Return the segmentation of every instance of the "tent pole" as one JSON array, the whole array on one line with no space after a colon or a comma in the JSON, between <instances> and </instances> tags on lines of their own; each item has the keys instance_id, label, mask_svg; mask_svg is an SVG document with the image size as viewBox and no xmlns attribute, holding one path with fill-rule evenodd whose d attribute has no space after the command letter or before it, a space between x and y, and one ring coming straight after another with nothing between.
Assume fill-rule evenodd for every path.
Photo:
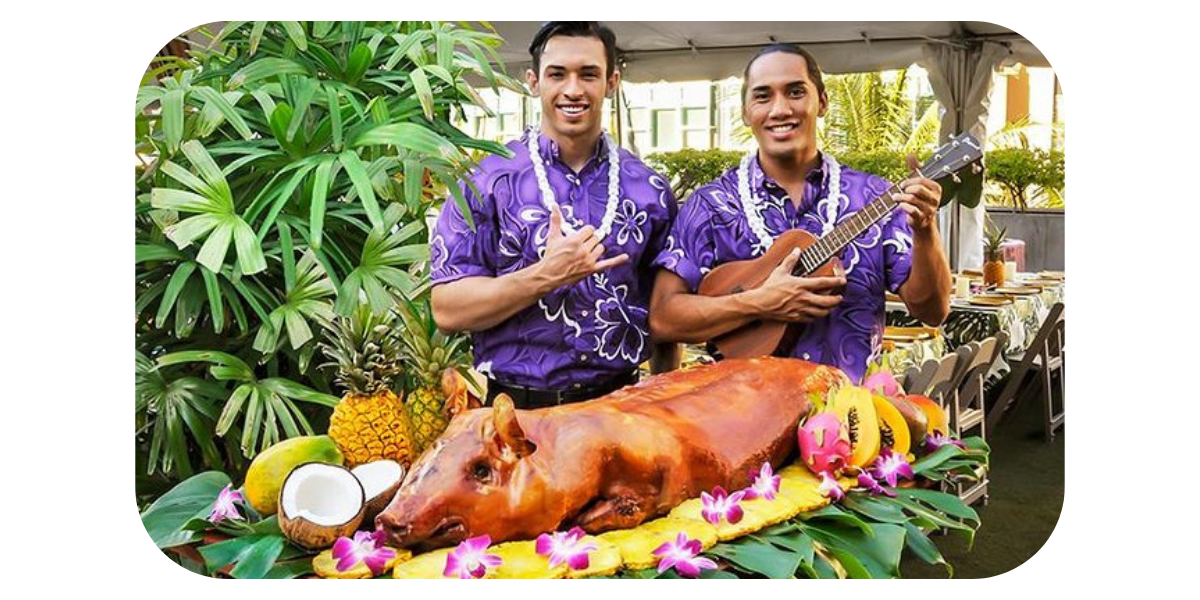
<instances>
[{"instance_id":1,"label":"tent pole","mask_svg":"<svg viewBox=\"0 0 1200 600\"><path fill-rule=\"evenodd\" d=\"M622 91L621 86L618 82L612 101L613 112L615 113L615 130L617 143L618 147L623 145L623 122L621 114L621 99Z\"/></svg>"}]
</instances>

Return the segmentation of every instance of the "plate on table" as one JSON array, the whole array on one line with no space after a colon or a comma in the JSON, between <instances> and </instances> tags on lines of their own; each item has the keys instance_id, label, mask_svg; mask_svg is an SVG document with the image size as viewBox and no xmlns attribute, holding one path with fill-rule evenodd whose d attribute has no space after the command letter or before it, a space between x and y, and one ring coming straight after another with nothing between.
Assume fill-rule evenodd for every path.
<instances>
[{"instance_id":1,"label":"plate on table","mask_svg":"<svg viewBox=\"0 0 1200 600\"><path fill-rule=\"evenodd\" d=\"M995 293L1007 295L1034 295L1040 293L1040 288L1029 286L1003 286L994 288Z\"/></svg>"},{"instance_id":2,"label":"plate on table","mask_svg":"<svg viewBox=\"0 0 1200 600\"><path fill-rule=\"evenodd\" d=\"M986 306L997 307L1007 305L1012 303L1011 298L1001 295L979 295L972 297L969 301L970 304L978 306Z\"/></svg>"},{"instance_id":3,"label":"plate on table","mask_svg":"<svg viewBox=\"0 0 1200 600\"><path fill-rule=\"evenodd\" d=\"M1042 271L1037 274L1038 279L1044 279L1053 280L1057 282L1065 281L1065 272L1059 271Z\"/></svg>"},{"instance_id":4,"label":"plate on table","mask_svg":"<svg viewBox=\"0 0 1200 600\"><path fill-rule=\"evenodd\" d=\"M883 339L898 342L914 342L920 340L929 339L935 337L938 333L937 329L926 327L908 327L886 326L883 335Z\"/></svg>"}]
</instances>

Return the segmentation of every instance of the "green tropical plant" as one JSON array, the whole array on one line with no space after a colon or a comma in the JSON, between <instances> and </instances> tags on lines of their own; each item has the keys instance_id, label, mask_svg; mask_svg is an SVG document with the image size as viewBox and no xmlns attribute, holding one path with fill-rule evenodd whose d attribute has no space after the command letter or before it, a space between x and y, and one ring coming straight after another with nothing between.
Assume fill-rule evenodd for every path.
<instances>
[{"instance_id":1,"label":"green tropical plant","mask_svg":"<svg viewBox=\"0 0 1200 600\"><path fill-rule=\"evenodd\" d=\"M1026 210L1033 204L1062 205L1062 195L1065 190L1065 171L1064 156L1063 152L1023 148L1002 148L987 152L986 167L987 180L1000 188L1001 193L996 203L1010 206L1022 211Z\"/></svg>"},{"instance_id":2,"label":"green tropical plant","mask_svg":"<svg viewBox=\"0 0 1200 600\"><path fill-rule=\"evenodd\" d=\"M918 115L917 106L909 96L907 70L896 71L895 78L889 81L879 72L830 75L825 78L826 93L829 100L829 107L818 133L820 146L838 156L849 153L871 153L881 151L919 152L935 148L940 124L937 102L931 103Z\"/></svg>"},{"instance_id":3,"label":"green tropical plant","mask_svg":"<svg viewBox=\"0 0 1200 600\"><path fill-rule=\"evenodd\" d=\"M742 152L715 149L705 150L685 149L672 152L655 153L645 157L648 163L672 182L672 191L677 199L682 200L697 188L718 177L727 170L738 165Z\"/></svg>"},{"instance_id":4,"label":"green tropical plant","mask_svg":"<svg viewBox=\"0 0 1200 600\"><path fill-rule=\"evenodd\" d=\"M138 436L146 436L148 472L178 473L180 477L189 477L194 473L188 447L196 448L205 467L216 469L224 467L224 461L213 438L213 432L221 403L226 396L224 387L199 377L187 376L168 378L166 370L160 370L155 363L140 352L136 352L135 384L137 432Z\"/></svg>"},{"instance_id":5,"label":"green tropical plant","mask_svg":"<svg viewBox=\"0 0 1200 600\"><path fill-rule=\"evenodd\" d=\"M911 174L907 164L907 150L878 150L868 152L851 152L837 156L838 161L856 170L876 175L885 179L890 182L898 182L906 178ZM917 156L922 162L928 159L931 152L923 149Z\"/></svg>"},{"instance_id":6,"label":"green tropical plant","mask_svg":"<svg viewBox=\"0 0 1200 600\"><path fill-rule=\"evenodd\" d=\"M450 119L470 104L487 110L466 77L519 90L520 85L493 67L501 40L493 33L441 22L232 22L215 34L203 27L190 37L209 35L209 43L192 43L188 59L155 60L136 99L135 264L139 452L148 452L147 471L178 480L203 466L232 468L276 440L309 432L322 425L335 401L326 375L309 366L317 345L313 331L366 298L376 311L387 310L394 295L421 295L428 253L424 214L447 194L462 206L467 201L457 180L475 165L474 153L508 153L500 144L473 139L453 126Z\"/></svg>"}]
</instances>

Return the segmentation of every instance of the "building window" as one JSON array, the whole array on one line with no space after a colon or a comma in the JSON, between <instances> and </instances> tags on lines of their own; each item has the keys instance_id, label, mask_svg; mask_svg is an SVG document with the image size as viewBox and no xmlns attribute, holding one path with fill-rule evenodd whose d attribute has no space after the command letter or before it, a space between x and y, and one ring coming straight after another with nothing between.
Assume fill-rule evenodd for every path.
<instances>
[{"instance_id":1,"label":"building window","mask_svg":"<svg viewBox=\"0 0 1200 600\"><path fill-rule=\"evenodd\" d=\"M678 111L673 109L658 109L653 111L653 146L655 150L678 150L681 145Z\"/></svg>"}]
</instances>

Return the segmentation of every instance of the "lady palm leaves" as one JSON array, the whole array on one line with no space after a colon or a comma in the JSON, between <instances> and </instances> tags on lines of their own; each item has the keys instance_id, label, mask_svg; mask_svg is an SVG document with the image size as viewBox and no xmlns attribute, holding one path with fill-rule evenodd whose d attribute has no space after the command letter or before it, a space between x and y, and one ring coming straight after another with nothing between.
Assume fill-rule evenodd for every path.
<instances>
[{"instance_id":1,"label":"lady palm leaves","mask_svg":"<svg viewBox=\"0 0 1200 600\"><path fill-rule=\"evenodd\" d=\"M194 191L165 188L155 188L152 192L152 205L156 208L198 214L183 220L167 229L165 234L182 249L204 236L208 236L195 261L214 272L220 271L231 241L235 244L242 274L248 275L267 269L260 245L256 241L253 229L236 213L230 188L223 173L201 143L192 139L182 146L184 153L199 173L199 177L170 161L165 161L160 168L166 174Z\"/></svg>"},{"instance_id":2,"label":"lady palm leaves","mask_svg":"<svg viewBox=\"0 0 1200 600\"><path fill-rule=\"evenodd\" d=\"M148 353L166 353L164 366L185 362L212 362L207 379L190 373L194 380L220 383L211 430L222 436L240 426L242 452L249 455L277 439L311 430L293 402L299 400L331 405L331 397L286 377L328 389L320 374L305 374L315 347L313 329L365 297L375 311L388 310L396 293L421 293L420 270L428 259L424 213L438 198L429 197L430 189L448 189L457 202L466 203L456 182L474 164L467 149L506 152L500 145L473 140L450 124L449 114L479 100L464 78L476 74L495 86L521 87L488 62L498 58L499 37L438 22L271 22L229 22L213 41L156 84L144 85L137 94L138 150L144 163L138 182L136 269L139 348ZM174 447L163 437L156 457Z\"/></svg>"},{"instance_id":3,"label":"lady palm leaves","mask_svg":"<svg viewBox=\"0 0 1200 600\"><path fill-rule=\"evenodd\" d=\"M374 312L381 312L394 305L394 300L388 289L395 290L406 296L420 292L420 281L416 276L398 267L428 260L428 245L405 245L406 241L424 229L424 223L419 218L399 228L403 209L392 203L384 217L385 229L375 229L368 235L358 266L347 276L339 292L336 307L338 314L350 315L359 301L360 296L364 296Z\"/></svg>"},{"instance_id":4,"label":"lady palm leaves","mask_svg":"<svg viewBox=\"0 0 1200 600\"><path fill-rule=\"evenodd\" d=\"M331 407L337 405L338 399L282 377L258 379L249 365L235 356L218 351L182 351L161 356L156 363L161 367L195 362L210 363L209 373L214 380L231 382L236 385L216 420L215 435L226 435L244 412L240 448L248 458L284 438L312 434L312 427L294 402L301 401Z\"/></svg>"},{"instance_id":5,"label":"lady palm leaves","mask_svg":"<svg viewBox=\"0 0 1200 600\"><path fill-rule=\"evenodd\" d=\"M323 324L329 323L335 315L328 298L337 292L311 251L305 253L296 267L296 273L287 293L282 304L272 311L267 322L263 323L253 347L261 352L268 353L275 351L281 333L285 332L293 349L298 349L314 337L308 324L310 320Z\"/></svg>"},{"instance_id":6,"label":"lady palm leaves","mask_svg":"<svg viewBox=\"0 0 1200 600\"><path fill-rule=\"evenodd\" d=\"M158 471L189 477L195 471L188 454L188 438L198 447L204 465L211 468L221 468L222 460L213 441L213 429L221 401L225 396L223 387L196 377L182 377L168 380L150 359L141 353L136 352L135 409L145 423L138 431L150 431L149 474Z\"/></svg>"}]
</instances>

